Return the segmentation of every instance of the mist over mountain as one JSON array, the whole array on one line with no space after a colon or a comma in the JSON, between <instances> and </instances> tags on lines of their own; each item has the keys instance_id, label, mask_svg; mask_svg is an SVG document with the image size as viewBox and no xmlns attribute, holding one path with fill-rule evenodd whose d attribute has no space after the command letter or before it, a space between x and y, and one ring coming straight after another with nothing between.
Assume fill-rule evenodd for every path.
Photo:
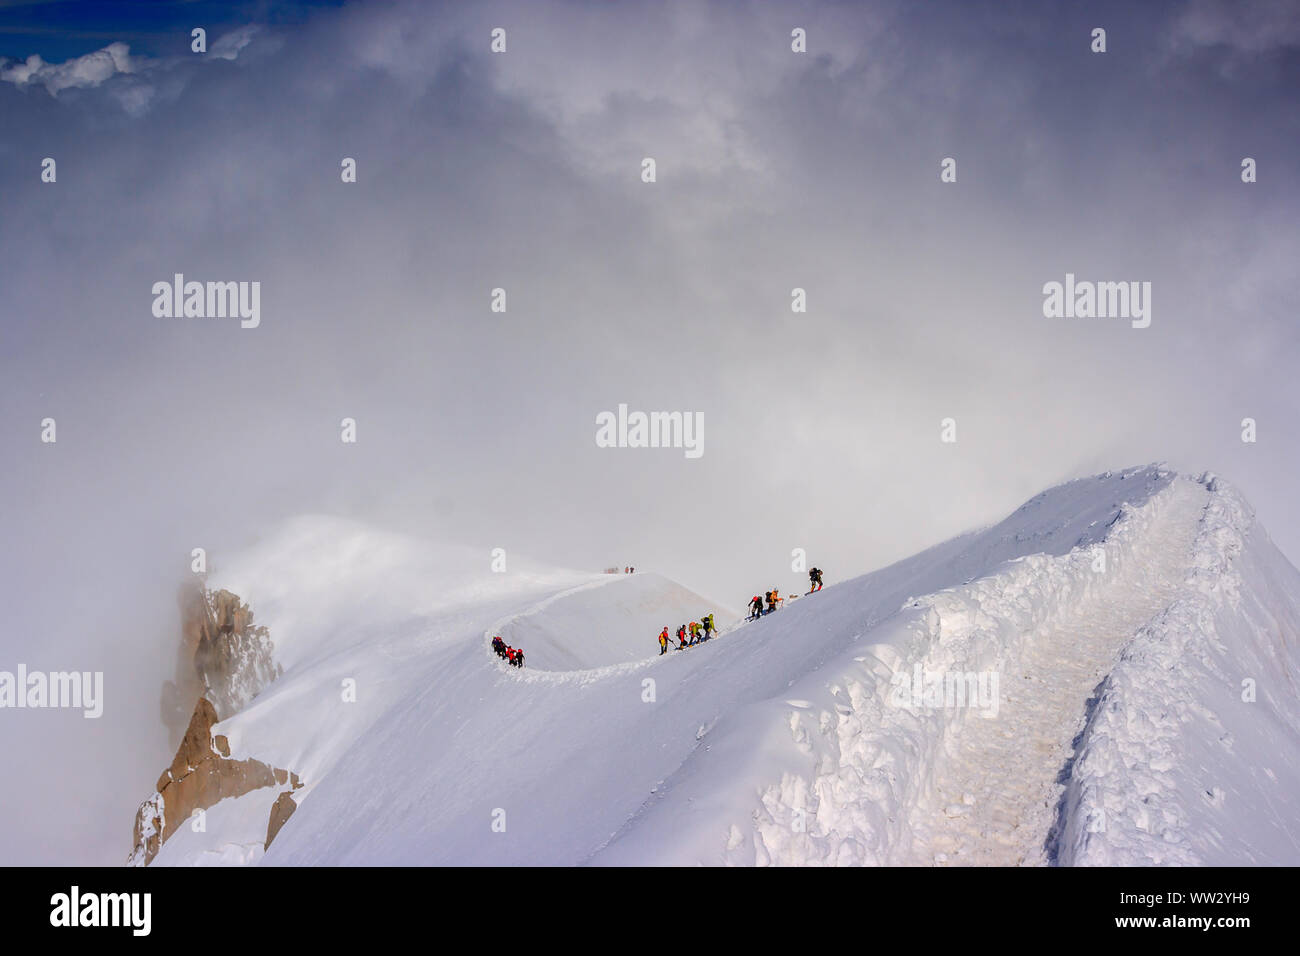
<instances>
[{"instance_id":1,"label":"mist over mountain","mask_svg":"<svg viewBox=\"0 0 1300 956\"><path fill-rule=\"evenodd\" d=\"M984 533L1034 494L1127 462L1166 460L1169 473L1229 475L1288 557L1300 555L1294 264L1300 256L1299 22L1290 2L1031 3L619 2L108 4L74 1L0 7L0 578L5 605L0 673L37 675L70 706L1 707L0 861L120 865L133 819L162 836L154 864L196 853L289 862L317 858L304 840L354 796L348 776L363 767L395 788L447 763L469 692L615 667L650 668L659 629L710 610L730 622L756 592L805 590L803 559L825 570L828 614L805 657L730 658L740 632L671 659L727 660L725 680L646 728L649 703L605 721L563 694L519 697L493 748L458 752L512 804L534 772L567 801L563 776L508 749L561 718L620 767L614 734L648 735L664 748L609 783L604 809L536 842L442 842L444 859L634 859L656 823L647 788L686 770L687 747L714 717L773 700L848 651L848 631L901 611L903 600L990 576L1011 555L1065 557L1079 537L989 538L938 576L848 599L838 590L960 536ZM330 834L319 859L397 859L432 840L410 817ZM356 704L310 739L284 738L294 693L325 694L326 678L358 680ZM187 846L139 806L175 784L181 805L207 802L225 844ZM1058 861L1100 859L1076 828L1108 800L1080 778L1049 825ZM495 621L556 599L515 623L529 666L502 676L479 643ZM896 859L905 835L868 836L856 811L843 810L844 861ZM743 833L735 859L830 859L830 845L781 850L772 834ZM1288 575L1283 558L1250 546L1235 560L1257 597ZM1174 602L1186 541L1150 538L1162 601ZM1101 742L1115 716L1070 685L1053 713L1067 724L1086 712ZM1001 833L975 783L952 785L944 807ZM1158 611L1127 594L1109 627L1131 639ZM1164 694L1116 663L1112 701ZM1131 825L1179 835L1198 818L1190 805ZM1071 766L1097 775L1139 752L1097 747ZM543 833L559 810L510 811L510 834ZM693 843L664 844L674 859L711 857L716 814ZM1206 782L1213 813L1235 814L1232 787ZM1115 840L1106 860L1151 857L1144 843ZM1103 505L1081 501L1052 512L1071 527ZM752 637L800 615L803 598L754 626ZM1207 631L1198 617L1142 661ZM1129 645L1096 644L1078 679ZM1045 647L1069 636L1008 616ZM408 754L431 718L432 757ZM870 789L886 805L922 807L906 794ZM1197 683L1210 712L1237 712ZM1285 599L1258 597L1284 623ZM772 648L809 643L798 627ZM809 689L813 712L839 713Z\"/></svg>"}]
</instances>

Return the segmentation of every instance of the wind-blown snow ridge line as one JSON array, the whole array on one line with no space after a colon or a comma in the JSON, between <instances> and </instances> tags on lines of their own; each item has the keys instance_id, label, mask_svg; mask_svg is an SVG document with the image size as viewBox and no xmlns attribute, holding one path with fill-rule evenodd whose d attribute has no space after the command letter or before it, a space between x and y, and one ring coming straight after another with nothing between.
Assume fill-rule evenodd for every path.
<instances>
[{"instance_id":1,"label":"wind-blown snow ridge line","mask_svg":"<svg viewBox=\"0 0 1300 956\"><path fill-rule=\"evenodd\" d=\"M1287 624L1271 620L1269 609L1244 601L1245 584L1239 562L1252 536L1259 533L1252 509L1235 489L1209 473L1200 479L1211 493L1194 542L1192 563L1175 601L1132 639L1100 689L1098 706L1087 725L1066 794L1059 861L1068 865L1214 865L1216 817L1231 790L1238 801L1251 795L1231 773L1208 771L1189 787L1184 765L1199 762L1179 759L1193 742L1229 756L1235 745L1224 706L1272 708L1293 740L1300 732L1300 724L1264 682L1258 704L1235 697L1242 675L1263 672L1253 654L1285 660L1273 644L1240 640L1240 635L1274 633L1283 641ZM1274 815L1279 836L1287 839L1300 857L1300 825ZM1271 807L1267 785L1257 791L1265 807ZM1228 632L1239 636L1229 648L1222 639ZM1256 844L1249 851L1261 855L1267 848Z\"/></svg>"},{"instance_id":2,"label":"wind-blown snow ridge line","mask_svg":"<svg viewBox=\"0 0 1300 956\"><path fill-rule=\"evenodd\" d=\"M1168 487L1137 508L1125 507L1098 543L1056 557L1037 553L1013 559L986 577L909 603L899 617L871 635L876 643L791 689L791 695L830 704L786 711L792 742L812 773L788 773L760 793L749 840L734 827L723 858L734 863L875 863L934 862L923 856L930 839L925 814L916 815L936 784L936 774L947 746L960 747L966 722L980 719L965 708L916 709L887 705L891 676L920 664L926 671L1017 673L1028 642L1069 612L1104 598L1105 588L1116 577L1142 568L1137 545L1168 505ZM1098 544L1105 549L1108 573L1098 575L1093 567Z\"/></svg>"}]
</instances>

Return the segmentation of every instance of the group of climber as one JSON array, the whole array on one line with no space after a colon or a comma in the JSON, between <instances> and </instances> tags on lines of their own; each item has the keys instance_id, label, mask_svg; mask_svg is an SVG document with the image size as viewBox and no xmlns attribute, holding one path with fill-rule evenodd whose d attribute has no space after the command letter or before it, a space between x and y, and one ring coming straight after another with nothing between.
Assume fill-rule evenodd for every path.
<instances>
[{"instance_id":1,"label":"group of climber","mask_svg":"<svg viewBox=\"0 0 1300 956\"><path fill-rule=\"evenodd\" d=\"M774 588L762 596L756 595L751 598L748 604L749 611L748 620L753 620L778 609L785 599L780 596L778 589ZM814 567L808 571L810 586L808 594L821 590L823 583L823 573L821 569Z\"/></svg>"},{"instance_id":2,"label":"group of climber","mask_svg":"<svg viewBox=\"0 0 1300 956\"><path fill-rule=\"evenodd\" d=\"M717 632L713 613L711 612L697 621L692 621L688 624L680 625L676 632L676 636L679 643L676 649L680 650L709 640ZM661 656L667 652L670 644L669 630L668 626L664 626L658 637L661 650Z\"/></svg>"},{"instance_id":3,"label":"group of climber","mask_svg":"<svg viewBox=\"0 0 1300 956\"><path fill-rule=\"evenodd\" d=\"M506 644L499 635L492 638L492 647L495 653L511 666L524 668L524 653L522 649L514 648Z\"/></svg>"},{"instance_id":4,"label":"group of climber","mask_svg":"<svg viewBox=\"0 0 1300 956\"><path fill-rule=\"evenodd\" d=\"M748 619L753 620L765 614L775 611L785 599L780 597L778 589L768 590L762 597L756 595L751 598L748 605L750 611Z\"/></svg>"},{"instance_id":5,"label":"group of climber","mask_svg":"<svg viewBox=\"0 0 1300 956\"><path fill-rule=\"evenodd\" d=\"M716 632L713 614L709 613L698 622L680 625L676 632L678 644L676 649L680 650L709 640ZM786 599L780 596L778 589L774 588L762 596L754 595L748 603L749 612L748 620L753 620L777 610ZM815 567L809 570L809 594L822 589L823 583L823 571ZM667 652L671 643L669 629L666 625L658 635L661 656Z\"/></svg>"},{"instance_id":6,"label":"group of climber","mask_svg":"<svg viewBox=\"0 0 1300 956\"><path fill-rule=\"evenodd\" d=\"M711 611L696 621L680 625L676 631L677 651L706 642L717 632L714 616ZM784 600L774 587L763 596L754 595L748 605L750 611L748 619L752 620L776 610ZM511 666L522 668L524 664L524 651L508 646L499 635L493 637L491 644L493 651ZM821 569L814 567L808 572L810 585L809 594L821 590L823 583ZM671 643L669 629L666 624L658 635L661 656L666 654ZM630 566L625 573L632 573Z\"/></svg>"}]
</instances>

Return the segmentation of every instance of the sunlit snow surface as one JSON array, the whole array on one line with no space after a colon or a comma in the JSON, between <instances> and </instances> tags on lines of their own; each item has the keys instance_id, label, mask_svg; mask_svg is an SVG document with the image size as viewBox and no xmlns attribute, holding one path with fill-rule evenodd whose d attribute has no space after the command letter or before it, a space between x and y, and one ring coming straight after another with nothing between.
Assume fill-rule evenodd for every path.
<instances>
[{"instance_id":1,"label":"sunlit snow surface","mask_svg":"<svg viewBox=\"0 0 1300 956\"><path fill-rule=\"evenodd\" d=\"M1296 695L1300 575L1272 546L1241 497L1215 479L1191 480L1152 466L1067 483L1034 498L1006 520L864 577L826 587L753 624L658 574L599 575L517 565L494 575L487 554L450 549L329 518L298 518L219 570L210 583L240 593L270 630L286 672L242 713L219 725L237 757L253 757L301 774L300 806L264 855L247 846L266 816L214 807L204 833L177 833L154 864L779 864L1300 863L1300 707ZM996 717L972 707L903 705L892 696L891 678L924 670L999 675ZM708 644L659 657L656 634L713 610L724 632ZM527 651L527 669L509 669L488 650L494 632Z\"/></svg>"}]
</instances>

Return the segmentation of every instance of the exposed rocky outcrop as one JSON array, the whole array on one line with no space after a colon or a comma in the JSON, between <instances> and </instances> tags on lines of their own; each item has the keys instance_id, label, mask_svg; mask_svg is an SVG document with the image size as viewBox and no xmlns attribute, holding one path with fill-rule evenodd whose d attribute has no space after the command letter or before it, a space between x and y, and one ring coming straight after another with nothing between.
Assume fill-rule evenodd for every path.
<instances>
[{"instance_id":1,"label":"exposed rocky outcrop","mask_svg":"<svg viewBox=\"0 0 1300 956\"><path fill-rule=\"evenodd\" d=\"M208 590L202 577L186 582L180 590L181 636L174 681L164 683L161 704L162 718L177 748L172 762L157 781L155 792L139 807L134 824L130 865L148 865L163 845L197 811L262 788L285 788L271 805L266 847L298 806L290 794L303 786L297 774L254 759L232 759L228 737L212 734L213 725L238 713L283 671L273 660L274 647L266 627L254 623L252 610L235 594L225 590Z\"/></svg>"},{"instance_id":2,"label":"exposed rocky outcrop","mask_svg":"<svg viewBox=\"0 0 1300 956\"><path fill-rule=\"evenodd\" d=\"M265 848L269 849L271 843L283 825L298 806L289 791L285 791L278 796L275 803L272 807L268 827Z\"/></svg>"},{"instance_id":3,"label":"exposed rocky outcrop","mask_svg":"<svg viewBox=\"0 0 1300 956\"><path fill-rule=\"evenodd\" d=\"M256 789L287 785L294 791L303 785L297 775L254 759L231 760L229 744L225 736L212 737L211 729L218 719L217 710L206 698L200 698L173 761L158 779L155 793L139 807L134 826L132 852L127 862L132 865L147 865L157 854L163 843L198 810L207 809L223 799L240 796ZM275 801L269 820L267 846L297 805L286 791Z\"/></svg>"},{"instance_id":4,"label":"exposed rocky outcrop","mask_svg":"<svg viewBox=\"0 0 1300 956\"><path fill-rule=\"evenodd\" d=\"M234 715L283 671L273 660L274 646L266 627L254 623L252 610L236 595L226 590L208 591L200 577L182 586L179 596L181 616L181 639L177 660L175 680L164 683L161 703L162 719L171 732L171 741L174 746L185 732L197 701L205 697L214 708L220 721Z\"/></svg>"}]
</instances>

